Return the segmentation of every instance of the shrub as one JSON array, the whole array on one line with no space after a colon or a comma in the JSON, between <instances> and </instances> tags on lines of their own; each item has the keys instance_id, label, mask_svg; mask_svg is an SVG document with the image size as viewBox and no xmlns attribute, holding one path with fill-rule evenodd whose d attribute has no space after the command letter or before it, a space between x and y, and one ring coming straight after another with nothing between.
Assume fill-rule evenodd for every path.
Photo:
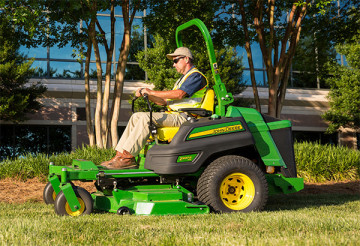
<instances>
[{"instance_id":1,"label":"shrub","mask_svg":"<svg viewBox=\"0 0 360 246\"><path fill-rule=\"evenodd\" d=\"M26 156L19 157L14 160L7 159L0 163L0 179L8 177L14 177L19 178L25 180L30 178L39 177L43 179L47 177L49 169L48 168L50 162L54 162L55 165L71 165L73 159L84 159L93 161L94 163L98 165L102 162L111 158L115 155L115 150L111 149L100 149L96 147L84 146L70 153L62 153L57 155L53 155L49 156L45 154L38 154L34 155L30 154L24 155Z\"/></svg>"},{"instance_id":2,"label":"shrub","mask_svg":"<svg viewBox=\"0 0 360 246\"><path fill-rule=\"evenodd\" d=\"M360 151L353 150L343 147L339 147L328 145L323 145L312 143L303 142L301 143L295 143L295 157L299 176L310 182L339 181L348 180L356 180L360 179ZM102 162L111 158L115 155L115 150L111 149L100 149L96 147L84 146L70 153L64 153L49 156L45 154L41 154L33 155L29 154L14 160L6 160L0 163L0 179L8 177L16 177L25 180L30 178L39 177L45 181L48 174L48 166L51 161L56 165L70 165L73 159L83 159L90 160L98 165Z\"/></svg>"},{"instance_id":3,"label":"shrub","mask_svg":"<svg viewBox=\"0 0 360 246\"><path fill-rule=\"evenodd\" d=\"M307 181L315 182L332 181L355 180L360 179L360 151L349 149L345 147L339 147L331 145L322 145L315 143L303 142L301 143L295 143L295 157L299 176L304 178Z\"/></svg>"}]
</instances>

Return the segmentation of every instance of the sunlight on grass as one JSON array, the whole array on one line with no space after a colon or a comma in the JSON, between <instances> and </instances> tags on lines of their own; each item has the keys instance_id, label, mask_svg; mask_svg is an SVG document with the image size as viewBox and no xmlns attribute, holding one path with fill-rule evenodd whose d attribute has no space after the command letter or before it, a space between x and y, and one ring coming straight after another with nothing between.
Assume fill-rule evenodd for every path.
<instances>
[{"instance_id":1,"label":"sunlight on grass","mask_svg":"<svg viewBox=\"0 0 360 246\"><path fill-rule=\"evenodd\" d=\"M74 218L56 216L52 205L48 206L42 203L29 203L13 205L0 203L0 216L2 220L0 227L0 244L10 245L17 244L48 245L52 244L61 245L156 245L246 245L320 245L356 245L358 241L358 233L360 229L360 203L359 196L349 195L304 195L276 196L272 197L264 212L198 215L190 216L120 216L108 213L99 213Z\"/></svg>"}]
</instances>

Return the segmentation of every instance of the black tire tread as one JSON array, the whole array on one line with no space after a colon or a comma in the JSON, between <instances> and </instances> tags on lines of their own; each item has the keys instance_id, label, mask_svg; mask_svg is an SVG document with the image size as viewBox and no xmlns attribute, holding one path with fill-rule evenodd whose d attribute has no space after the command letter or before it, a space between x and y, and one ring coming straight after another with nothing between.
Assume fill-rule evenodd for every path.
<instances>
[{"instance_id":1,"label":"black tire tread","mask_svg":"<svg viewBox=\"0 0 360 246\"><path fill-rule=\"evenodd\" d=\"M213 161L205 170L199 179L197 185L197 190L198 200L204 203L210 207L213 211L220 212L236 212L220 205L219 199L216 195L211 187L217 177L226 170L237 169L240 167L246 170L251 170L256 176L258 178L261 185L261 200L259 204L253 208L247 207L251 210L248 211L260 211L265 207L268 196L268 187L266 179L264 174L262 170L254 163L248 159L240 156L234 155L226 155L228 156L223 156ZM240 212L248 212L246 208Z\"/></svg>"},{"instance_id":2,"label":"black tire tread","mask_svg":"<svg viewBox=\"0 0 360 246\"><path fill-rule=\"evenodd\" d=\"M54 191L54 190L50 182L48 182L44 188L43 193L43 199L46 205L47 204L54 204L55 200L53 199L52 195Z\"/></svg>"},{"instance_id":3,"label":"black tire tread","mask_svg":"<svg viewBox=\"0 0 360 246\"><path fill-rule=\"evenodd\" d=\"M77 197L81 197L85 204L85 211L80 215L87 215L93 212L93 201L91 196L89 192L83 188L78 186L73 186L74 191ZM65 215L69 215L65 210L66 199L64 193L61 191L58 195L55 200L54 207L57 214L62 216Z\"/></svg>"}]
</instances>

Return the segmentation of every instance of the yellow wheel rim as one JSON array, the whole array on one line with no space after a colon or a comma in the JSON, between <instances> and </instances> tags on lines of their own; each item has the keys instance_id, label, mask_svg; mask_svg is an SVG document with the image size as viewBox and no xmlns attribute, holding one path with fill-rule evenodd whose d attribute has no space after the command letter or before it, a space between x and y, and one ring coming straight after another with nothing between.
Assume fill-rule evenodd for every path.
<instances>
[{"instance_id":1,"label":"yellow wheel rim","mask_svg":"<svg viewBox=\"0 0 360 246\"><path fill-rule=\"evenodd\" d=\"M221 183L220 190L220 197L222 201L226 206L232 210L242 210L249 206L252 202L254 198L255 194L255 188L254 184L250 178L246 175L241 173L232 173L223 179Z\"/></svg>"},{"instance_id":2,"label":"yellow wheel rim","mask_svg":"<svg viewBox=\"0 0 360 246\"><path fill-rule=\"evenodd\" d=\"M57 196L56 192L54 191L53 190L52 197L54 201L55 201L55 200Z\"/></svg>"},{"instance_id":3,"label":"yellow wheel rim","mask_svg":"<svg viewBox=\"0 0 360 246\"><path fill-rule=\"evenodd\" d=\"M85 210L85 206L84 201L80 198L78 196L78 200L80 204L81 208L78 210L74 212L71 209L68 203L69 202L66 202L65 207L66 212L71 216L80 216Z\"/></svg>"}]
</instances>

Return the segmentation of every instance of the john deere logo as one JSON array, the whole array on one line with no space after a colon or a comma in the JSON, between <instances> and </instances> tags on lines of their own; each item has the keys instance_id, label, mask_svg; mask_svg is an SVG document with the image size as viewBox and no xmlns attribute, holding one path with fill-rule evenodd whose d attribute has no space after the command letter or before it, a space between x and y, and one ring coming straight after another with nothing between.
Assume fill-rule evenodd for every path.
<instances>
[{"instance_id":1,"label":"john deere logo","mask_svg":"<svg viewBox=\"0 0 360 246\"><path fill-rule=\"evenodd\" d=\"M238 131L243 129L242 125L236 125L234 126L224 127L216 129L213 130L213 134L219 134L231 132Z\"/></svg>"},{"instance_id":2,"label":"john deere logo","mask_svg":"<svg viewBox=\"0 0 360 246\"><path fill-rule=\"evenodd\" d=\"M186 155L180 156L178 157L177 162L190 162L194 160L197 155L198 154L189 154L191 155Z\"/></svg>"},{"instance_id":3,"label":"john deere logo","mask_svg":"<svg viewBox=\"0 0 360 246\"><path fill-rule=\"evenodd\" d=\"M188 140L205 137L214 136L229 133L241 131L245 130L241 124L241 122L230 122L232 123L227 123L218 125L214 125L210 126L197 128L193 130L186 140ZM213 128L211 129L208 128Z\"/></svg>"}]
</instances>

